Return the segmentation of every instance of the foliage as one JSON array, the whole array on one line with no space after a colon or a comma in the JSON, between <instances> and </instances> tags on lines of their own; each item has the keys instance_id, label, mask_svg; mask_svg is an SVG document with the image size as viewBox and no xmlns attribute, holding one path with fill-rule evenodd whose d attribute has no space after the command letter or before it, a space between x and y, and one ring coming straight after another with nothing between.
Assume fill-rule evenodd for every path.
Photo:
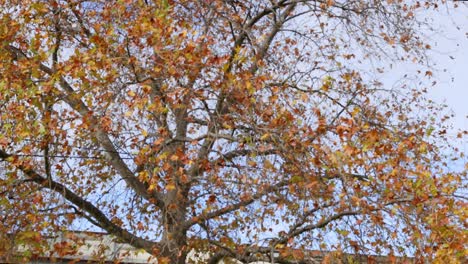
<instances>
[{"instance_id":1,"label":"foliage","mask_svg":"<svg viewBox=\"0 0 468 264\"><path fill-rule=\"evenodd\" d=\"M458 155L455 150L447 157L446 117L440 115L442 109L424 98L425 88L406 84L390 87L371 77L401 61L424 65L429 46L422 36L425 24L422 13L445 3L392 0L365 1L271 0L246 1L226 0L196 1L179 0L131 1L74 0L64 1L1 1L0 14L0 157L3 170L0 180L1 233L16 235L17 242L34 244L38 252L40 238L85 222L155 255L161 263L185 263L185 255L193 249L211 252L210 264L227 257L245 262L263 260L290 263L307 258L307 252L314 249L372 254L411 255L448 261L462 260L466 238L466 198L456 198L463 183L463 174L448 171L446 161ZM420 78L434 78L430 69L424 69Z\"/></svg>"}]
</instances>

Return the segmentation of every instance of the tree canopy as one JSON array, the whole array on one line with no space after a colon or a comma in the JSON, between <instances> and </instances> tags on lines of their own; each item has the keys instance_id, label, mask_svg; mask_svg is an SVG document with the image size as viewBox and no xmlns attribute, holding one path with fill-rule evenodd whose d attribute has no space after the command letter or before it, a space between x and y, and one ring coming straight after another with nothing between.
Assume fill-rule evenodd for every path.
<instances>
[{"instance_id":1,"label":"tree canopy","mask_svg":"<svg viewBox=\"0 0 468 264\"><path fill-rule=\"evenodd\" d=\"M466 199L461 191L465 174L451 171L449 161L463 154L448 146L450 142L446 133L447 117L442 114L443 109L425 98L428 83L434 79L430 68L421 70L420 82L384 83L378 75L403 61L424 67L430 47L423 35L428 32L425 13L448 3L392 0L260 0L256 1L230 0L191 1L184 0L124 1L85 0L17 1L0 0L0 235L0 256L6 254L12 245L28 245L32 253L43 251L42 238L80 225L105 231L124 242L153 254L160 263L183 263L191 249L211 253L207 263L215 263L224 258L236 259L244 263L261 260L283 263L302 263L310 250L353 252L367 254L407 255L422 259L461 261L466 252Z\"/></svg>"}]
</instances>

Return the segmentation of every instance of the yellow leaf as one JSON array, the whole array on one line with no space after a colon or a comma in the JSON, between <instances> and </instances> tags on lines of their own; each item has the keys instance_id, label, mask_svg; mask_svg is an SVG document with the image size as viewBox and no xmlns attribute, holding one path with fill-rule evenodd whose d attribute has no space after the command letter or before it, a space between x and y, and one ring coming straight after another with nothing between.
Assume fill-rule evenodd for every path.
<instances>
[{"instance_id":1,"label":"yellow leaf","mask_svg":"<svg viewBox=\"0 0 468 264\"><path fill-rule=\"evenodd\" d=\"M175 184L171 183L170 182L167 186L166 184L166 190L171 191L176 189L176 188Z\"/></svg>"},{"instance_id":2,"label":"yellow leaf","mask_svg":"<svg viewBox=\"0 0 468 264\"><path fill-rule=\"evenodd\" d=\"M136 93L132 90L131 90L126 93L131 97L135 97L136 95Z\"/></svg>"},{"instance_id":3,"label":"yellow leaf","mask_svg":"<svg viewBox=\"0 0 468 264\"><path fill-rule=\"evenodd\" d=\"M260 137L261 140L265 140L269 138L270 136L270 134L268 133L265 134Z\"/></svg>"},{"instance_id":4,"label":"yellow leaf","mask_svg":"<svg viewBox=\"0 0 468 264\"><path fill-rule=\"evenodd\" d=\"M146 181L149 177L149 175L147 171L143 171L139 173L139 179L143 181Z\"/></svg>"},{"instance_id":5,"label":"yellow leaf","mask_svg":"<svg viewBox=\"0 0 468 264\"><path fill-rule=\"evenodd\" d=\"M354 107L353 111L352 112L352 116L354 117L361 112L361 109L358 107Z\"/></svg>"},{"instance_id":6,"label":"yellow leaf","mask_svg":"<svg viewBox=\"0 0 468 264\"><path fill-rule=\"evenodd\" d=\"M281 249L285 248L285 244L277 244L275 247L275 249Z\"/></svg>"}]
</instances>

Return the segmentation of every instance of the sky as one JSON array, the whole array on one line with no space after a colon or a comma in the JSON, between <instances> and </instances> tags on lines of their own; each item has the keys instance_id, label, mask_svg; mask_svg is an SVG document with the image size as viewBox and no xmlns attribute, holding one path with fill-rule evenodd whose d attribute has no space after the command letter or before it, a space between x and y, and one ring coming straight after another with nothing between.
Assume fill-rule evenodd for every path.
<instances>
[{"instance_id":1,"label":"sky","mask_svg":"<svg viewBox=\"0 0 468 264\"><path fill-rule=\"evenodd\" d=\"M463 3L459 2L458 8L439 12L433 17L434 27L438 30L431 39L433 43L431 43L432 49L429 54L436 70L434 73L434 79L439 83L430 89L428 96L436 102L446 104L448 109L456 116L451 121L453 127L449 133L449 138L451 138L454 145L458 146L465 155L463 159L450 162L449 168L460 171L468 165L468 136L458 140L455 135L462 130L468 131L468 1Z\"/></svg>"},{"instance_id":2,"label":"sky","mask_svg":"<svg viewBox=\"0 0 468 264\"><path fill-rule=\"evenodd\" d=\"M439 70L434 72L434 78L438 81L438 85L429 90L429 96L437 102L447 104L449 109L456 115L453 121L454 131L457 129L468 130L468 33L468 2L464 3L460 3L458 8L439 13L433 18L434 26L439 32L433 35L432 39L433 43L430 55L435 64L434 67Z\"/></svg>"}]
</instances>

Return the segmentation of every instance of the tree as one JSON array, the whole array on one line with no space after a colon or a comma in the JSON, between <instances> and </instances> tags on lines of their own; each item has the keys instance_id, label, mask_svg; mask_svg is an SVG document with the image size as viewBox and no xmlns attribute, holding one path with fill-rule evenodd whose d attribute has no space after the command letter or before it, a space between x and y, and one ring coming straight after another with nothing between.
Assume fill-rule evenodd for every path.
<instances>
[{"instance_id":1,"label":"tree","mask_svg":"<svg viewBox=\"0 0 468 264\"><path fill-rule=\"evenodd\" d=\"M462 260L466 233L466 201L461 192L463 174L449 171L448 157L444 147L448 140L445 130L447 117L440 117L441 108L425 99L425 88L406 85L391 87L371 78L371 63L376 64L375 74L387 70L394 61L409 61L423 66L429 46L421 36L425 24L419 14L444 3L404 1L308 1L284 0L234 1L222 0L200 1L170 0L140 1L2 1L0 15L0 143L2 232L11 235L11 243L35 245L35 251L40 249L42 236L66 230L79 223L97 227L125 242L154 254L160 263L185 263L187 253L193 249L211 253L208 264L228 257L245 262L259 260L294 263L306 258L308 250L319 249L349 252L415 256L419 258ZM430 69L422 72L421 78L433 78Z\"/></svg>"}]
</instances>

